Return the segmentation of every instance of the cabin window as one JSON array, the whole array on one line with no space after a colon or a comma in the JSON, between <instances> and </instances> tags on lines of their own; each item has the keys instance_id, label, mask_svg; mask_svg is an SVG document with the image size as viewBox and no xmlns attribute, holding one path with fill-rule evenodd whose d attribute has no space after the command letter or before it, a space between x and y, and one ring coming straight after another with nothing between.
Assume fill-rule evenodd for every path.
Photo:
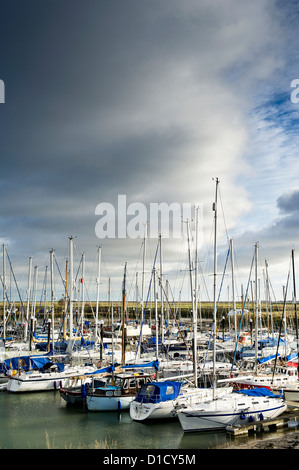
<instances>
[{"instance_id":1,"label":"cabin window","mask_svg":"<svg viewBox=\"0 0 299 470\"><path fill-rule=\"evenodd\" d=\"M142 386L145 382L145 380L143 379L137 379L137 384L138 388Z\"/></svg>"},{"instance_id":2,"label":"cabin window","mask_svg":"<svg viewBox=\"0 0 299 470\"><path fill-rule=\"evenodd\" d=\"M173 386L167 386L166 393L166 395L170 395L174 393L174 389Z\"/></svg>"},{"instance_id":3,"label":"cabin window","mask_svg":"<svg viewBox=\"0 0 299 470\"><path fill-rule=\"evenodd\" d=\"M135 388L136 384L135 379L131 379L130 381L129 379L129 388Z\"/></svg>"},{"instance_id":4,"label":"cabin window","mask_svg":"<svg viewBox=\"0 0 299 470\"><path fill-rule=\"evenodd\" d=\"M154 385L149 385L146 387L141 389L140 394L143 395L149 396L154 395L155 387Z\"/></svg>"}]
</instances>

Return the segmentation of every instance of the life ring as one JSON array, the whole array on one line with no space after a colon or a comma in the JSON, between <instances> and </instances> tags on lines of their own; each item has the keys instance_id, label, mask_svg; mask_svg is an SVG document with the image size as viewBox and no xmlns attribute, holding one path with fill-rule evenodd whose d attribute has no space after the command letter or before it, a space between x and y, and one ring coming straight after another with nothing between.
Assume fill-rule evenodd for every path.
<instances>
[{"instance_id":1,"label":"life ring","mask_svg":"<svg viewBox=\"0 0 299 470\"><path fill-rule=\"evenodd\" d=\"M98 361L96 365L97 368L100 368L102 364L101 361Z\"/></svg>"}]
</instances>

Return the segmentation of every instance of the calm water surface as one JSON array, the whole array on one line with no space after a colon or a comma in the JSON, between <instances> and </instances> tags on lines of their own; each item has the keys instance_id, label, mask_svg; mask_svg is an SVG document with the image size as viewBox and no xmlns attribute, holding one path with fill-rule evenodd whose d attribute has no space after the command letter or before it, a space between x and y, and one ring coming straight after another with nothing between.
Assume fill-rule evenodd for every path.
<instances>
[{"instance_id":1,"label":"calm water surface","mask_svg":"<svg viewBox=\"0 0 299 470\"><path fill-rule=\"evenodd\" d=\"M229 442L229 437L224 433L188 434L184 434L178 421L151 423L141 423L132 421L128 411L116 412L94 412L68 407L58 392L51 392L12 394L5 392L0 392L0 415L1 419L0 434L0 449L7 449L76 449L102 447L114 449L205 449L217 446Z\"/></svg>"},{"instance_id":2,"label":"calm water surface","mask_svg":"<svg viewBox=\"0 0 299 470\"><path fill-rule=\"evenodd\" d=\"M0 449L7 449L134 449L138 450L147 449L194 449L229 448L231 443L243 444L253 440L263 439L263 435L258 435L234 438L224 432L184 434L178 421L152 422L142 423L132 421L128 411L116 412L93 412L68 406L57 391L53 391L37 393L11 394L3 391L0 394ZM264 433L265 438L272 436L277 438L281 431Z\"/></svg>"}]
</instances>

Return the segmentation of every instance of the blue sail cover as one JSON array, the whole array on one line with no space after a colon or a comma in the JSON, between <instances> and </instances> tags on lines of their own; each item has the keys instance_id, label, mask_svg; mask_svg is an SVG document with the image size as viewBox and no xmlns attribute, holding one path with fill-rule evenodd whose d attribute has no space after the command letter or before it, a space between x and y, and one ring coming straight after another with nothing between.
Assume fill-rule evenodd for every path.
<instances>
[{"instance_id":1,"label":"blue sail cover","mask_svg":"<svg viewBox=\"0 0 299 470\"><path fill-rule=\"evenodd\" d=\"M14 357L9 359L4 360L0 365L0 373L6 373L10 369L17 370L21 366L22 370L26 370L35 369L33 370L39 369L45 366L45 364L53 363L48 357L42 356L22 356L18 357Z\"/></svg>"},{"instance_id":2,"label":"blue sail cover","mask_svg":"<svg viewBox=\"0 0 299 470\"><path fill-rule=\"evenodd\" d=\"M258 358L258 362L261 364L274 360L276 357L280 357L282 355L280 354L276 355L276 354L262 358Z\"/></svg>"},{"instance_id":3,"label":"blue sail cover","mask_svg":"<svg viewBox=\"0 0 299 470\"><path fill-rule=\"evenodd\" d=\"M174 381L167 381L163 382L152 382L148 384L142 386L136 398L136 402L149 403L158 403L163 402L177 398L180 393L181 387L181 383Z\"/></svg>"},{"instance_id":4,"label":"blue sail cover","mask_svg":"<svg viewBox=\"0 0 299 470\"><path fill-rule=\"evenodd\" d=\"M143 364L138 364L126 365L122 366L123 369L142 368L150 367L154 367L157 370L159 370L159 361L157 360L151 362Z\"/></svg>"},{"instance_id":5,"label":"blue sail cover","mask_svg":"<svg viewBox=\"0 0 299 470\"><path fill-rule=\"evenodd\" d=\"M272 391L265 387L258 387L254 389L243 389L239 391L234 392L236 393L240 393L249 396L264 397L268 397L277 398L281 396L279 395L274 395Z\"/></svg>"},{"instance_id":6,"label":"blue sail cover","mask_svg":"<svg viewBox=\"0 0 299 470\"><path fill-rule=\"evenodd\" d=\"M113 364L112 366L104 367L106 368L99 369L93 372L88 372L84 374L86 375L92 375L104 373L110 373L114 372L115 368L115 367Z\"/></svg>"}]
</instances>

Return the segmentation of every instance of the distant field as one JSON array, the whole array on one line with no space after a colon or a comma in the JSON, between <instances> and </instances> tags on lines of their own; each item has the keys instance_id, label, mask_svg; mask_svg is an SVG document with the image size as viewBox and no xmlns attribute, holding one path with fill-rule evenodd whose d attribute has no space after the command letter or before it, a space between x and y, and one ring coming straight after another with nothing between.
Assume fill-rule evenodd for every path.
<instances>
[{"instance_id":1,"label":"distant field","mask_svg":"<svg viewBox=\"0 0 299 470\"><path fill-rule=\"evenodd\" d=\"M173 317L191 318L192 305L191 302L182 302L179 304L167 306L166 301L164 304L164 313L169 312L170 321ZM198 307L198 317L210 319L213 318L213 302L202 302ZM141 308L140 303L137 307L137 316L136 313L136 302L129 300L126 304L127 318L141 318ZM227 302L220 302L217 309L217 317L220 321L224 318L227 323L228 320L228 313L232 308L232 304ZM96 311L96 302L85 302L84 316L88 318L92 318ZM276 321L282 317L283 313L283 303L279 302L272 306L272 313L273 317ZM110 309L108 301L99 302L99 314L100 318L106 318ZM54 304L55 318L62 317L64 310L64 301L60 300ZM295 309L294 304L290 302L286 306L285 310L287 319L291 319L295 318ZM247 320L255 318L255 307L251 303L245 306L249 313L244 313L244 318ZM20 312L26 312L26 304L21 305L21 303L15 302L13 307L17 309L15 315L18 322L20 319ZM115 320L121 315L122 305L122 301L113 301ZM154 302L148 302L146 308L147 316L154 316L155 306ZM269 307L264 302L261 306L262 319L267 319L269 316ZM81 306L80 302L74 302L73 312L79 316L81 312ZM44 317L44 307L39 305L36 308L35 316ZM0 320L2 320L3 312L3 303L0 301ZM237 302L236 308L242 310L242 304ZM157 302L159 312L161 308L160 302ZM50 304L48 303L45 310L50 309Z\"/></svg>"}]
</instances>

